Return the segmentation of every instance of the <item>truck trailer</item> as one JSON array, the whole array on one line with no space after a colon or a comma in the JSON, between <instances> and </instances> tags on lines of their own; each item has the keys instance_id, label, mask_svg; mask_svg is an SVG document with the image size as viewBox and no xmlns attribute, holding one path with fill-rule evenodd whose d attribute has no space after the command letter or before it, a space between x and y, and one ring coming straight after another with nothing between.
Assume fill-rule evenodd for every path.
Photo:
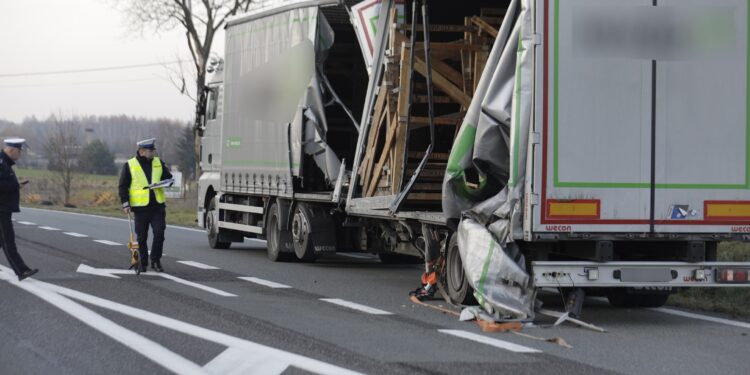
<instances>
[{"instance_id":1,"label":"truck trailer","mask_svg":"<svg viewBox=\"0 0 750 375\"><path fill-rule=\"evenodd\" d=\"M537 289L559 288L579 310L582 291L605 294L617 306L661 306L677 287L749 287L750 262L716 262L719 241L750 241L750 67L748 60L748 0L531 0L454 2L381 0L264 1L227 23L224 59L212 65L200 120L201 143L198 218L212 248L225 248L246 238L266 238L271 261L314 261L319 255L340 252L372 252L389 264L426 256L441 272L438 284L445 299L456 304L478 303L498 317L533 318Z\"/></svg>"}]
</instances>

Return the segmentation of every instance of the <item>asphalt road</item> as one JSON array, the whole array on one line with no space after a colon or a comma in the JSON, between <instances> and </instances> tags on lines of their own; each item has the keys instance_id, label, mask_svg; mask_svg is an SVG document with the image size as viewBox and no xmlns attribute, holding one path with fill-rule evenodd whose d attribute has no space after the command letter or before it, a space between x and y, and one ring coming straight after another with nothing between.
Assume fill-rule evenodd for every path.
<instances>
[{"instance_id":1,"label":"asphalt road","mask_svg":"<svg viewBox=\"0 0 750 375\"><path fill-rule=\"evenodd\" d=\"M406 294L415 287L422 269L416 265L384 265L370 254L338 254L310 263L272 263L267 258L263 241L248 240L227 250L210 250L203 231L169 226L163 261L166 274L125 272L129 259L127 222L123 220L26 208L14 216L18 247L27 264L42 269L35 277L19 283L0 256L0 374L45 374L212 373L216 374L335 373L409 374L432 373L604 374L609 373L750 374L750 323L669 309L614 309L599 299L587 299L583 319L609 331L603 334L568 324L550 328L553 319L541 319L523 330L525 337L510 333L485 333L473 322L460 322L455 316L411 303ZM539 339L562 338L571 348ZM453 309L437 299L429 304ZM554 295L548 300L553 306L557 299Z\"/></svg>"}]
</instances>

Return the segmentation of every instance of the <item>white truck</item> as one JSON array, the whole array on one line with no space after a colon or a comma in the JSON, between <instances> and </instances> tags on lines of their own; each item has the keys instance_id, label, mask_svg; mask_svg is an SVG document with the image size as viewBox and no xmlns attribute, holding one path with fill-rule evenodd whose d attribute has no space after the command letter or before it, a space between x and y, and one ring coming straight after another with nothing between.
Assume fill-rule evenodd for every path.
<instances>
[{"instance_id":1,"label":"white truck","mask_svg":"<svg viewBox=\"0 0 750 375\"><path fill-rule=\"evenodd\" d=\"M341 251L377 252L384 262L404 261L403 255L443 254L441 290L448 301L465 304L475 296L487 310L522 319L533 316L535 290L549 286L570 292L572 306L582 290L604 293L614 305L660 306L675 287L749 287L750 262L716 263L718 241L750 241L750 86L748 0L539 0L435 2L417 8L412 1L377 0L355 1L321 0L317 1L265 1L262 6L227 23L225 61L210 80L203 124L198 222L207 229L210 247L223 248L246 237L266 238L271 260L313 260L320 254Z\"/></svg>"}]
</instances>

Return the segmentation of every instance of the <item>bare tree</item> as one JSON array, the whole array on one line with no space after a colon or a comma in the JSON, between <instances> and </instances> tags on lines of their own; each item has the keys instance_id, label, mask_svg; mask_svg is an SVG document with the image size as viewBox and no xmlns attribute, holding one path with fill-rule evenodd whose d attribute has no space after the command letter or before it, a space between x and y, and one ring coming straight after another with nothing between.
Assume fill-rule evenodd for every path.
<instances>
[{"instance_id":1,"label":"bare tree","mask_svg":"<svg viewBox=\"0 0 750 375\"><path fill-rule=\"evenodd\" d=\"M215 34L226 22L227 18L241 12L245 12L254 0L112 0L129 16L132 25L142 31L146 29L152 29L158 32L181 27L184 31L195 69L196 90L194 99L196 103L195 125L194 131L198 131L201 114L201 98L204 92L207 64L211 51ZM184 76L180 68L181 77L171 79L172 83L184 94L192 98L186 89ZM200 137L195 137L194 151L198 155L200 148Z\"/></svg>"},{"instance_id":2,"label":"bare tree","mask_svg":"<svg viewBox=\"0 0 750 375\"><path fill-rule=\"evenodd\" d=\"M179 27L183 28L194 65L196 76L196 97L200 96L205 84L206 68L211 51L215 34L225 23L228 17L247 10L253 0L114 0L129 17L133 25L141 30L152 29L158 32L169 30Z\"/></svg>"},{"instance_id":3,"label":"bare tree","mask_svg":"<svg viewBox=\"0 0 750 375\"><path fill-rule=\"evenodd\" d=\"M77 160L81 145L82 132L78 121L74 118L67 118L59 115L53 117L54 125L49 132L44 146L44 150L49 161L49 169L55 172L56 180L63 191L64 205L70 205L70 199L73 181L77 164Z\"/></svg>"}]
</instances>

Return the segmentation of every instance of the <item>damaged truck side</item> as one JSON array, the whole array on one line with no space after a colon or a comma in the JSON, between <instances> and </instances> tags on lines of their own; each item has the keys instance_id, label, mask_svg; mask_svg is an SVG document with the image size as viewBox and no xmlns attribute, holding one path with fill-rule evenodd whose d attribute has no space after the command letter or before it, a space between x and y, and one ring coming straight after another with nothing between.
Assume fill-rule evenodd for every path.
<instances>
[{"instance_id":1,"label":"damaged truck side","mask_svg":"<svg viewBox=\"0 0 750 375\"><path fill-rule=\"evenodd\" d=\"M401 262L420 255L440 270L439 287L447 301L462 304L476 301L497 317L528 319L534 316L536 290L556 287L569 297L570 307L579 309L583 291L604 293L615 306L660 306L676 287L749 287L750 262L716 262L719 241L750 241L750 74L747 0L533 0L450 2L381 0L335 1L266 1L226 25L226 60L213 65L200 128L202 136L198 221L207 231L211 248L225 248L248 237L267 238L269 259L312 261L321 254L339 252L376 252L383 262Z\"/></svg>"}]
</instances>

